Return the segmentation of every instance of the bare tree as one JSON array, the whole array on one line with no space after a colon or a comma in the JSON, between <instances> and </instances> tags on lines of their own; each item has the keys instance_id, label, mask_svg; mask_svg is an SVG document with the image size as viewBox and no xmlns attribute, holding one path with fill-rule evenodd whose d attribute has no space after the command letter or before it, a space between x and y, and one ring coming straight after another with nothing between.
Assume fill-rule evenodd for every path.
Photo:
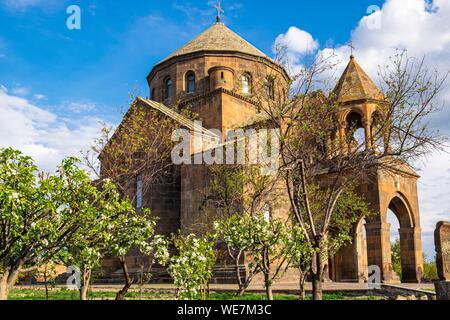
<instances>
[{"instance_id":1,"label":"bare tree","mask_svg":"<svg viewBox=\"0 0 450 320\"><path fill-rule=\"evenodd\" d=\"M142 180L143 193L147 192L152 185L165 179L172 173L171 151L173 146L171 139L172 132L177 128L177 122L158 111L151 108L140 99L136 99L131 105L119 127L115 129L111 126L105 125L99 138L94 141L90 150L86 151L83 156L84 164L94 173L97 178L108 178L113 180L123 194L131 199L136 199L136 182L138 178Z\"/></svg>"},{"instance_id":2,"label":"bare tree","mask_svg":"<svg viewBox=\"0 0 450 320\"><path fill-rule=\"evenodd\" d=\"M366 128L366 138L359 142L354 136L358 123L343 124L339 118L340 104L334 92L327 95L318 89L323 86L323 74L336 68L330 60L319 55L310 65L304 67L293 79L286 89L292 95L284 101L265 96L257 96L262 112L266 115L267 123L280 128L281 152L281 161L280 176L284 180L295 220L304 231L316 253L311 262L310 269L312 277L314 299L322 299L322 285L323 275L333 221L337 213L337 204L344 193L357 186L364 179L370 179L377 170L383 170L394 173L401 169L410 168L422 157L436 150L442 150L444 138L429 127L428 116L438 110L436 103L448 74L442 76L429 70L424 61L409 58L405 52L400 52L392 57L388 66L380 67L385 99L379 103L378 116ZM319 184L324 193L324 197L318 197L312 189Z\"/></svg>"}]
</instances>

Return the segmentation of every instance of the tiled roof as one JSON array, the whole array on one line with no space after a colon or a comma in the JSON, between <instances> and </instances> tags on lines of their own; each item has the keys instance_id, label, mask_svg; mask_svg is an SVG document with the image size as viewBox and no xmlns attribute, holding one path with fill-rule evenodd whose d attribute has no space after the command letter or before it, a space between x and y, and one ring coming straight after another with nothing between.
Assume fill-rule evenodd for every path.
<instances>
[{"instance_id":1,"label":"tiled roof","mask_svg":"<svg viewBox=\"0 0 450 320\"><path fill-rule=\"evenodd\" d=\"M164 62L174 57L180 56L196 52L209 51L216 51L237 52L244 53L259 57L268 58L265 54L231 30L222 23L216 23L184 46L170 55L161 62Z\"/></svg>"},{"instance_id":2,"label":"tiled roof","mask_svg":"<svg viewBox=\"0 0 450 320\"><path fill-rule=\"evenodd\" d=\"M338 102L343 103L365 99L384 100L384 96L380 89L375 84L357 62L353 56L333 92L336 97Z\"/></svg>"}]
</instances>

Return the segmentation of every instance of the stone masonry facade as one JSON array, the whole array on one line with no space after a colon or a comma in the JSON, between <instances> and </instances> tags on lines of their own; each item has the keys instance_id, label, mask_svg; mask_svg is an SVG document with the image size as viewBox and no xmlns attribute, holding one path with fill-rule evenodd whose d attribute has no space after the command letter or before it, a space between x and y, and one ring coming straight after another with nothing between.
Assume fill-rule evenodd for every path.
<instances>
[{"instance_id":1,"label":"stone masonry facade","mask_svg":"<svg viewBox=\"0 0 450 320\"><path fill-rule=\"evenodd\" d=\"M205 129L219 129L225 136L228 130L242 127L252 122L259 112L257 105L251 99L251 90L273 90L273 99L284 99L290 78L284 69L263 53L222 24L218 22L185 46L156 65L147 76L151 101L163 104L177 112L187 109L194 114ZM368 265L380 266L384 283L401 280L393 274L391 262L390 226L387 221L388 209L394 212L400 223L400 232L403 282L417 282L421 280L423 269L420 220L417 189L418 175L406 166L399 166L396 174L376 170L360 184L359 192L366 197L373 211L378 212L377 216L360 222L354 229L354 240L329 261L329 278L334 281L366 282ZM149 193L144 195L144 205L160 218L157 232L166 234L190 231L194 222L201 218L199 209L208 185L208 171L206 165L184 165L174 168L173 175L166 184L151 187ZM357 117L366 135L367 145L371 144L370 138L371 123L381 105L385 102L381 92L352 57L335 90L341 106L338 119L342 129L337 135L344 135L348 117ZM216 282L233 282L233 272L226 272L227 266L216 266ZM147 259L132 251L127 258L131 268L135 270ZM108 274L120 274L114 261L106 259L102 265ZM286 207L279 211L279 215L285 215L290 210ZM295 271L287 275L295 281Z\"/></svg>"}]
</instances>

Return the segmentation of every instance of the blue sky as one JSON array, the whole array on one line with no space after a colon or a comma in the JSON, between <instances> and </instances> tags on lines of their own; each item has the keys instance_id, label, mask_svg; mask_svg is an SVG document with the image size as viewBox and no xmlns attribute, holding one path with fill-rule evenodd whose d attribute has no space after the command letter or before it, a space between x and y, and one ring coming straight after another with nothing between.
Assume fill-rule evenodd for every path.
<instances>
[{"instance_id":1,"label":"blue sky","mask_svg":"<svg viewBox=\"0 0 450 320\"><path fill-rule=\"evenodd\" d=\"M47 97L46 104L53 107L55 112L68 112L60 109L68 100L97 105L90 113L98 113L113 121L117 121L118 107L126 106L129 92L145 95L147 91L145 79L152 66L214 22L216 12L211 1L157 1L153 0L117 1L49 1L23 0L14 5L8 0L0 3L0 53L6 56L0 59L0 81L6 88L23 87ZM371 4L381 4L381 1L368 0L334 1L286 1L272 6L256 1L240 1L223 1L226 24L265 52L270 54L274 39L293 25L299 26L314 35L321 43L331 45L348 42L350 32ZM68 30L66 26L66 9L69 4L78 4L82 11L82 30Z\"/></svg>"},{"instance_id":2,"label":"blue sky","mask_svg":"<svg viewBox=\"0 0 450 320\"><path fill-rule=\"evenodd\" d=\"M102 121L116 125L130 101L130 94L148 96L146 77L152 66L212 24L215 19L214 1L146 0L81 0L0 0L0 147L13 146L34 157L42 169L51 171L63 157L74 155L89 148L91 141L98 136ZM410 54L417 57L427 56L427 64L444 72L450 69L450 0L355 0L337 1L327 0L307 1L303 0L268 2L252 0L223 0L225 24L270 56L273 45L280 41L287 45L292 62L300 67L305 54L334 53L341 59L336 74L341 72L349 55L349 48L345 45L351 40L356 48L355 54L359 62L377 83L377 66L384 64L395 49L407 49ZM422 166L419 188L424 247L428 256L433 256L433 233L437 220L450 220L450 154L430 154ZM444 109L431 119L432 126L449 135L450 112L446 107L450 98L450 85L441 94ZM66 26L67 6L76 4L81 8L81 30L68 30ZM374 5L380 7L375 13L368 14L368 8Z\"/></svg>"}]
</instances>

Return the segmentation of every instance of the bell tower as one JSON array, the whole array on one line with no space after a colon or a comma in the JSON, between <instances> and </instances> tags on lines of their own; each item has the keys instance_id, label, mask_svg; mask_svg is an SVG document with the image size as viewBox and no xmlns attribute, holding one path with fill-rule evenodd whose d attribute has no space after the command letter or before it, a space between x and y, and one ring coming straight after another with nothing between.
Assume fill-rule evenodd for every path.
<instances>
[{"instance_id":1,"label":"bell tower","mask_svg":"<svg viewBox=\"0 0 450 320\"><path fill-rule=\"evenodd\" d=\"M359 193L365 197L375 215L360 222L355 228L355 234L353 243L341 249L332 262L332 278L336 281L367 281L368 266L376 266L380 268L382 280L386 282L419 282L423 275L423 262L419 208L418 202L417 183L419 176L405 163L400 163L392 170L377 168L359 183ZM390 147L388 137L389 128L379 128L378 123L387 116L388 104L383 93L374 83L352 55L348 64L333 93L338 105L337 117L339 127L336 138L338 139L340 152L344 154L361 150L372 150L376 152L382 152ZM393 212L397 218L400 226L399 233L400 237L402 270L401 279L393 272L391 260L391 248L390 225L387 220L388 211Z\"/></svg>"},{"instance_id":2,"label":"bell tower","mask_svg":"<svg viewBox=\"0 0 450 320\"><path fill-rule=\"evenodd\" d=\"M341 152L345 152L352 147L352 141L346 141L346 137L353 136L360 130L358 137L361 139L360 144L364 144L366 149L372 149L377 147L376 134L376 130L377 120L385 116L386 102L384 95L378 87L373 82L357 62L352 54L349 64L348 64L333 93L335 98L339 105L338 115L339 129L338 136L341 143Z\"/></svg>"}]
</instances>

